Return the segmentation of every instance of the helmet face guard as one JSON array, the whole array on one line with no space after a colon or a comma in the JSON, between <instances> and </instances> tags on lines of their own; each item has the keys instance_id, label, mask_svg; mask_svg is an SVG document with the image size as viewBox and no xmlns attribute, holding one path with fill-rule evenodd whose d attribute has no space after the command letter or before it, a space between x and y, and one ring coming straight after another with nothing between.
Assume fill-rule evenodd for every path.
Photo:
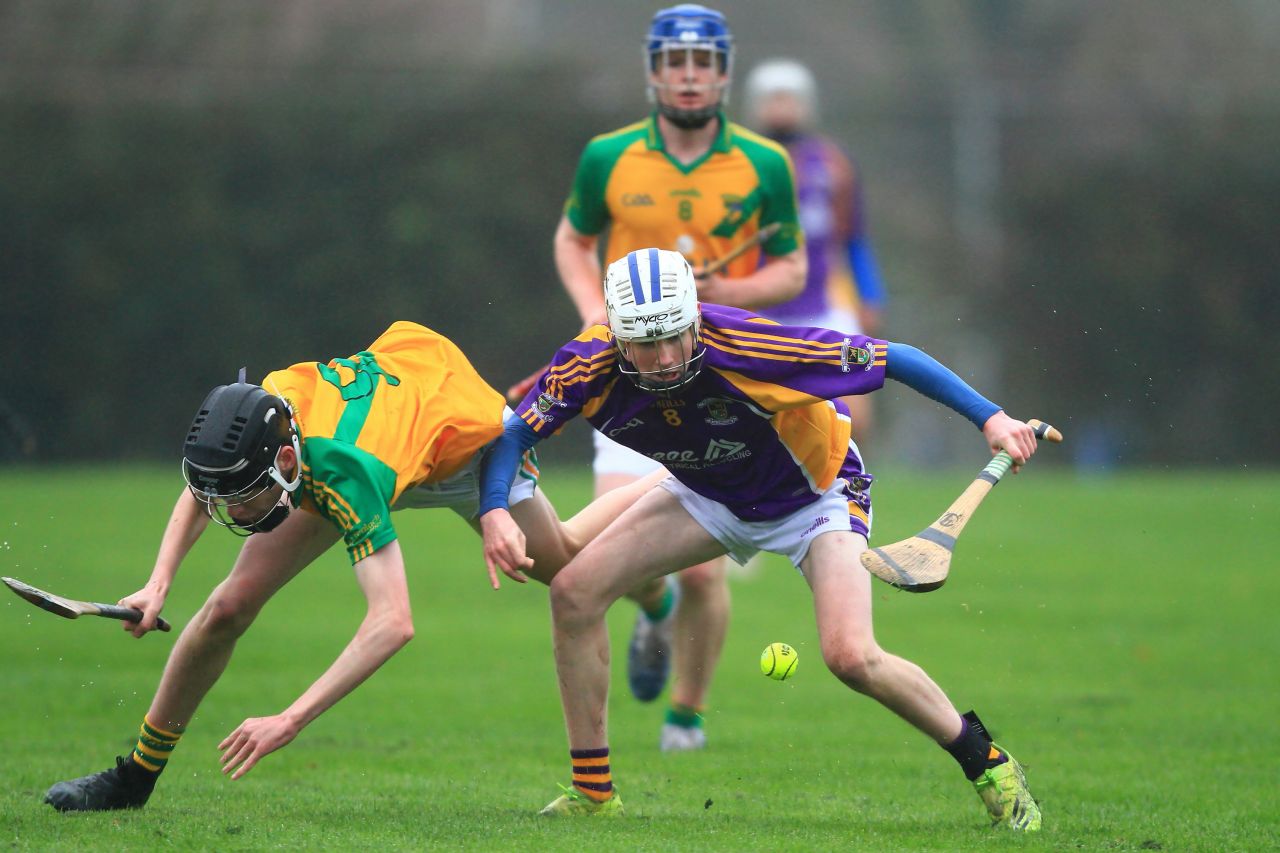
<instances>
[{"instance_id":1,"label":"helmet face guard","mask_svg":"<svg viewBox=\"0 0 1280 853\"><path fill-rule=\"evenodd\" d=\"M604 283L606 311L619 355L618 369L643 390L655 392L668 391L689 384L700 372L704 351L700 339L700 319L696 284L691 267L680 253L668 250L644 249L633 252L609 265ZM656 363L664 342L681 348L679 362L659 368L649 366L649 362ZM635 365L637 354L648 345L655 351L644 358L646 369L642 370Z\"/></svg>"},{"instance_id":2,"label":"helmet face guard","mask_svg":"<svg viewBox=\"0 0 1280 853\"><path fill-rule=\"evenodd\" d=\"M698 323L674 335L651 341L634 340L626 341L614 339L621 358L618 364L620 372L627 376L641 390L657 393L668 392L685 386L697 377L701 369L701 361L705 352L700 340ZM635 366L636 352L639 348L650 346L656 348L666 341L673 341L673 345L681 348L681 356L679 361L665 368L641 370ZM676 374L668 379L660 378L669 374Z\"/></svg>"},{"instance_id":3,"label":"helmet face guard","mask_svg":"<svg viewBox=\"0 0 1280 853\"><path fill-rule=\"evenodd\" d=\"M194 497L201 502L212 520L243 536L274 529L288 514L288 497L301 485L301 455L300 442L288 405L282 398L269 394L259 386L240 382L215 388L206 398L192 423L184 446L183 475ZM255 501L276 485L282 486L281 497L252 520L238 520L231 515L233 509ZM293 447L297 462L291 479L286 479L279 466L279 453L287 445Z\"/></svg>"},{"instance_id":4,"label":"helmet face guard","mask_svg":"<svg viewBox=\"0 0 1280 853\"><path fill-rule=\"evenodd\" d=\"M288 496L300 482L300 476L291 482L285 480L275 465L264 471L248 487L229 494L219 493L214 485L197 486L192 480L193 472L184 459L183 471L189 490L202 505L210 518L236 535L246 537L257 532L267 532L278 526L290 512ZM231 510L253 502L277 485L283 486L277 501L261 511L257 518L250 520L238 520L232 516Z\"/></svg>"},{"instance_id":5,"label":"helmet face guard","mask_svg":"<svg viewBox=\"0 0 1280 853\"><path fill-rule=\"evenodd\" d=\"M688 129L702 128L727 104L733 64L733 39L722 13L697 4L683 4L656 12L651 23L645 46L645 62L648 98L657 105L660 113L678 127ZM719 94L714 101L698 109L685 109L666 103L660 95L675 86L654 80L664 68L679 67L690 69L700 65L709 65L715 68L716 81L706 88Z\"/></svg>"}]
</instances>

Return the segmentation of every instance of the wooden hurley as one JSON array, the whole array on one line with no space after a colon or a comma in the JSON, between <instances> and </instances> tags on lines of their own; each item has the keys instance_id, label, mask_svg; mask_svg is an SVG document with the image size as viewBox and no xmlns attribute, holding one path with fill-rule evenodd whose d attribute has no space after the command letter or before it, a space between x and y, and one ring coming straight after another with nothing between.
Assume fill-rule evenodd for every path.
<instances>
[{"instance_id":1,"label":"wooden hurley","mask_svg":"<svg viewBox=\"0 0 1280 853\"><path fill-rule=\"evenodd\" d=\"M999 451L965 490L933 524L909 539L864 551L861 556L862 565L876 577L891 585L909 592L927 592L942 586L948 577L955 541L982 501L1013 465L1008 452ZM1062 442L1062 434L1055 428L1033 418L1027 422L1035 431L1037 438L1056 443Z\"/></svg>"},{"instance_id":2,"label":"wooden hurley","mask_svg":"<svg viewBox=\"0 0 1280 853\"><path fill-rule=\"evenodd\" d=\"M135 608L74 600L46 592L16 579L3 576L2 581L21 597L42 609L68 619L75 619L82 615L91 615L131 622L141 621L143 615L142 611ZM171 625L162 618L157 617L156 626L160 631L171 631Z\"/></svg>"}]
</instances>

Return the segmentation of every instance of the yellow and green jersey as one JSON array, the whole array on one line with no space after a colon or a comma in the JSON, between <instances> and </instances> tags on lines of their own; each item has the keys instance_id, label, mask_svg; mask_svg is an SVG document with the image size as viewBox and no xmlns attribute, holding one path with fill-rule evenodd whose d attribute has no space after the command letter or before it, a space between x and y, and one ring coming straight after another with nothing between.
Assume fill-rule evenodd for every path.
<instances>
[{"instance_id":1,"label":"yellow and green jersey","mask_svg":"<svg viewBox=\"0 0 1280 853\"><path fill-rule=\"evenodd\" d=\"M484 382L458 347L435 331L404 320L393 325L364 351L326 363L306 362L267 374L262 384L268 392L284 397L292 407L301 440L303 485L294 496L295 503L334 522L341 530L353 565L397 538L390 517L391 508L406 489L447 479L465 467L479 450L503 432L504 398Z\"/></svg>"},{"instance_id":2,"label":"yellow and green jersey","mask_svg":"<svg viewBox=\"0 0 1280 853\"><path fill-rule=\"evenodd\" d=\"M578 232L595 236L611 225L605 252L606 263L635 250L650 247L680 251L695 267L722 257L765 226L779 222L780 230L762 246L732 261L722 274L729 278L749 275L761 265L761 253L776 256L790 253L802 245L791 162L782 146L728 121L720 114L720 131L708 154L685 166L667 154L655 116L590 140L582 155L564 214Z\"/></svg>"}]
</instances>

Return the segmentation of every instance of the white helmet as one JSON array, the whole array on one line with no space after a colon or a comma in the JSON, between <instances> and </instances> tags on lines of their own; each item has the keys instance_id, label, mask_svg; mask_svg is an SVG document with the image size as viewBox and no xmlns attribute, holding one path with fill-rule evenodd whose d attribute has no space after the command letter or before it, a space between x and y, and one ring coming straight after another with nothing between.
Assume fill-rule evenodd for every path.
<instances>
[{"instance_id":1,"label":"white helmet","mask_svg":"<svg viewBox=\"0 0 1280 853\"><path fill-rule=\"evenodd\" d=\"M644 390L667 390L685 384L697 375L703 353L698 340L700 317L697 295L697 286L692 269L683 255L675 251L651 248L634 251L608 265L604 283L606 308L609 326L623 361L630 362L630 344L652 342L676 337L693 329L693 352L682 364L683 371L678 379L670 382L659 382L628 364L619 363L620 370Z\"/></svg>"},{"instance_id":2,"label":"white helmet","mask_svg":"<svg viewBox=\"0 0 1280 853\"><path fill-rule=\"evenodd\" d=\"M816 118L817 102L817 87L813 76L807 67L796 61L788 59L772 59L759 64L749 74L745 84L747 107L752 115L757 114L764 101L772 95L784 93L794 96L800 103L810 123Z\"/></svg>"}]
</instances>

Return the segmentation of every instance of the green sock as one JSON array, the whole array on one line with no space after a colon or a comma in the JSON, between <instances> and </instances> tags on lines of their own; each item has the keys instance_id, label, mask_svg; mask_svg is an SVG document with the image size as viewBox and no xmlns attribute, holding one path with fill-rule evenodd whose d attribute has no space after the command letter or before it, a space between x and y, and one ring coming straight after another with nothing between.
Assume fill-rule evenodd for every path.
<instances>
[{"instance_id":1,"label":"green sock","mask_svg":"<svg viewBox=\"0 0 1280 853\"><path fill-rule=\"evenodd\" d=\"M674 595L673 584L669 581L664 582L664 591L659 603L652 610L645 607L644 612L651 622L659 622L666 618L672 611L674 604Z\"/></svg>"},{"instance_id":2,"label":"green sock","mask_svg":"<svg viewBox=\"0 0 1280 853\"><path fill-rule=\"evenodd\" d=\"M703 728L703 716L696 708L678 703L673 703L666 711L666 723L686 728Z\"/></svg>"}]
</instances>

